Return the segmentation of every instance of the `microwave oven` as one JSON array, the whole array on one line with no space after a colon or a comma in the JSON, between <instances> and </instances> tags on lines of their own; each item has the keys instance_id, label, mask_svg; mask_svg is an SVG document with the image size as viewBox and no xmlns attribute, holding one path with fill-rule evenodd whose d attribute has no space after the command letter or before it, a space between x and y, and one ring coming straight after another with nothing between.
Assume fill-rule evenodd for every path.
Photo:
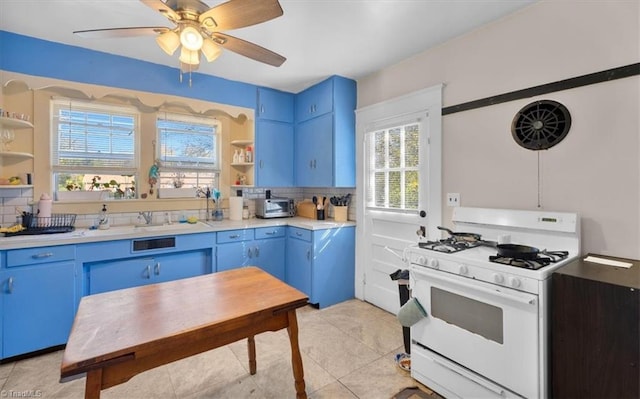
<instances>
[{"instance_id":1,"label":"microwave oven","mask_svg":"<svg viewBox=\"0 0 640 399\"><path fill-rule=\"evenodd\" d=\"M257 218L268 218L291 217L295 216L295 208L293 199L283 198L261 198L256 200L255 211Z\"/></svg>"}]
</instances>

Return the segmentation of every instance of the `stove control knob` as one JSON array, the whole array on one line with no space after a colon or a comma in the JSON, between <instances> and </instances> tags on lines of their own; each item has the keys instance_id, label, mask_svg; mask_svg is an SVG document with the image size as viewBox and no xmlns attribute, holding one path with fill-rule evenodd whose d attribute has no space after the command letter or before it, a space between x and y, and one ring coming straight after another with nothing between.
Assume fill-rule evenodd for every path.
<instances>
[{"instance_id":1,"label":"stove control knob","mask_svg":"<svg viewBox=\"0 0 640 399\"><path fill-rule=\"evenodd\" d=\"M521 280L517 278L513 277L510 277L509 279L509 283L512 287L517 288L521 286L522 284Z\"/></svg>"},{"instance_id":2,"label":"stove control knob","mask_svg":"<svg viewBox=\"0 0 640 399\"><path fill-rule=\"evenodd\" d=\"M417 259L417 263L421 265L426 265L426 260L424 256L419 256Z\"/></svg>"},{"instance_id":3,"label":"stove control knob","mask_svg":"<svg viewBox=\"0 0 640 399\"><path fill-rule=\"evenodd\" d=\"M504 282L504 277L503 275L498 273L494 273L493 276L495 282L499 284L503 284Z\"/></svg>"},{"instance_id":4,"label":"stove control knob","mask_svg":"<svg viewBox=\"0 0 640 399\"><path fill-rule=\"evenodd\" d=\"M467 275L469 271L467 266L463 265L462 264L459 268L459 274L462 275Z\"/></svg>"},{"instance_id":5,"label":"stove control knob","mask_svg":"<svg viewBox=\"0 0 640 399\"><path fill-rule=\"evenodd\" d=\"M428 264L428 266L435 269L439 269L439 264L437 259L431 259Z\"/></svg>"}]
</instances>

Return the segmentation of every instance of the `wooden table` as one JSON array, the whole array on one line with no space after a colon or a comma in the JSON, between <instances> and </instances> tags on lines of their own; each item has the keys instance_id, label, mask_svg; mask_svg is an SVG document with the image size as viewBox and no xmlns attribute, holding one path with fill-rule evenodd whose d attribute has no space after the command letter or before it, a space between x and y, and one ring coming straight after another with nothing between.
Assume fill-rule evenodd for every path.
<instances>
[{"instance_id":1,"label":"wooden table","mask_svg":"<svg viewBox=\"0 0 640 399\"><path fill-rule=\"evenodd\" d=\"M265 331L274 331L286 328L290 339L293 371L297 398L306 398L302 361L299 348L296 309L307 305L308 298L299 291L255 267L244 267L239 269L164 283L103 293L82 298L64 354L61 366L61 382L86 373L85 398L99 398L101 390L123 383L139 373L159 366L247 338L250 372L253 376L256 371L255 346L254 336Z\"/></svg>"}]
</instances>

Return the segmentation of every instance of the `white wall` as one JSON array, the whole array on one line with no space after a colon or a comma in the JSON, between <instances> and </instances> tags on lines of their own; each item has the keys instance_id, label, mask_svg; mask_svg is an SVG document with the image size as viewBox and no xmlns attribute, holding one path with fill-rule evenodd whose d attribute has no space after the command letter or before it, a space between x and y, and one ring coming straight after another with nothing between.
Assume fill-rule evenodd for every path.
<instances>
[{"instance_id":1,"label":"white wall","mask_svg":"<svg viewBox=\"0 0 640 399\"><path fill-rule=\"evenodd\" d=\"M573 89L453 114L443 117L443 192L460 192L462 206L526 209L538 209L539 192L541 209L578 212L582 218L582 251L640 259L640 77L634 77ZM547 1L543 0L515 14L371 75L358 81L358 108L444 82L443 101L444 107L542 84L640 62L640 2L636 0L622 1ZM539 99L551 99L563 103L572 114L572 126L566 140L549 150L537 152L523 149L511 138L510 126L515 113L526 104ZM444 220L450 220L451 208L444 207ZM538 157L540 162L540 181L538 177Z\"/></svg>"}]
</instances>

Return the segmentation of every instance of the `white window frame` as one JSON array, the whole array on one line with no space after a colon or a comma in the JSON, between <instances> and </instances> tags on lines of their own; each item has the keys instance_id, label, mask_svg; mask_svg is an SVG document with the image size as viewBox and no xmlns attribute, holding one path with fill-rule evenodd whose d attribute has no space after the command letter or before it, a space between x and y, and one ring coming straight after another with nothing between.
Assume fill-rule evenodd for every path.
<instances>
[{"instance_id":1,"label":"white window frame","mask_svg":"<svg viewBox=\"0 0 640 399\"><path fill-rule=\"evenodd\" d=\"M50 110L51 128L50 138L51 142L50 149L51 178L54 191L58 191L57 180L57 175L66 173L73 174L83 174L91 176L119 175L126 176L132 176L137 183L139 176L140 148L140 113L136 107L115 105L68 98L53 97L50 102ZM72 110L78 110L82 112L92 112L114 115L121 115L133 117L134 122L133 133L133 154L127 157L128 161L126 165L118 166L85 166L63 165L59 163L59 150L60 132L59 127L60 123L58 111L66 108ZM83 190L87 188L82 187Z\"/></svg>"}]
</instances>

